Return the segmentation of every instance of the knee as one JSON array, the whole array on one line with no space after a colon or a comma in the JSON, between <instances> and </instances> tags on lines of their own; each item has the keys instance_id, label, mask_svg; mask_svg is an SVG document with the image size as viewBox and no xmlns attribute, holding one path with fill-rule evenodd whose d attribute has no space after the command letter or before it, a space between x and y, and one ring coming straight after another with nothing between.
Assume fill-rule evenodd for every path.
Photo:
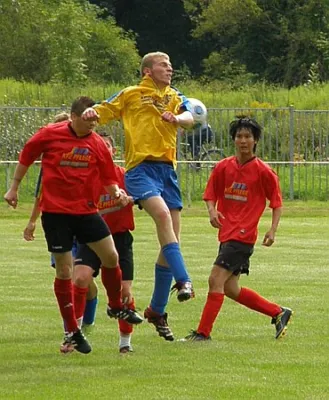
<instances>
[{"instance_id":1,"label":"knee","mask_svg":"<svg viewBox=\"0 0 329 400\"><path fill-rule=\"evenodd\" d=\"M75 271L74 276L74 284L79 287L84 288L88 287L92 278L92 271L88 266L88 270L91 270L89 271L85 270Z\"/></svg>"},{"instance_id":2,"label":"knee","mask_svg":"<svg viewBox=\"0 0 329 400\"><path fill-rule=\"evenodd\" d=\"M72 278L72 266L68 264L56 264L56 277L60 279L68 279Z\"/></svg>"},{"instance_id":3,"label":"knee","mask_svg":"<svg viewBox=\"0 0 329 400\"><path fill-rule=\"evenodd\" d=\"M154 219L156 223L157 224L161 227L164 227L169 221L171 224L171 215L169 209L164 208L160 208L154 215Z\"/></svg>"},{"instance_id":4,"label":"knee","mask_svg":"<svg viewBox=\"0 0 329 400\"><path fill-rule=\"evenodd\" d=\"M209 292L210 291L217 291L219 289L221 285L220 284L214 275L211 274L208 279Z\"/></svg>"},{"instance_id":5,"label":"knee","mask_svg":"<svg viewBox=\"0 0 329 400\"><path fill-rule=\"evenodd\" d=\"M239 294L239 289L236 285L232 285L228 283L226 285L225 283L224 290L225 296L226 296L232 299L232 300L236 300L238 298Z\"/></svg>"},{"instance_id":6,"label":"knee","mask_svg":"<svg viewBox=\"0 0 329 400\"><path fill-rule=\"evenodd\" d=\"M115 249L111 249L106 255L102 261L102 266L104 266L106 268L115 268L118 264L119 260L117 251Z\"/></svg>"}]
</instances>

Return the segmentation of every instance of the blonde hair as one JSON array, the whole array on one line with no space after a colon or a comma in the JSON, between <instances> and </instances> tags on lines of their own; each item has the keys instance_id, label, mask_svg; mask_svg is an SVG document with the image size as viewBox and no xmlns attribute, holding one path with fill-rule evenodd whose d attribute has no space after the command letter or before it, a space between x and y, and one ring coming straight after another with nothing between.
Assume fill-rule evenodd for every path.
<instances>
[{"instance_id":1,"label":"blonde hair","mask_svg":"<svg viewBox=\"0 0 329 400\"><path fill-rule=\"evenodd\" d=\"M155 59L163 57L168 59L170 58L169 55L163 52L158 52L160 51L156 52L147 53L142 59L140 67L140 72L142 77L145 75L143 71L145 67L146 68L151 68L153 65Z\"/></svg>"},{"instance_id":2,"label":"blonde hair","mask_svg":"<svg viewBox=\"0 0 329 400\"><path fill-rule=\"evenodd\" d=\"M56 123L68 120L70 119L70 115L66 112L62 112L60 113L56 115L55 115L54 119L54 123Z\"/></svg>"}]
</instances>

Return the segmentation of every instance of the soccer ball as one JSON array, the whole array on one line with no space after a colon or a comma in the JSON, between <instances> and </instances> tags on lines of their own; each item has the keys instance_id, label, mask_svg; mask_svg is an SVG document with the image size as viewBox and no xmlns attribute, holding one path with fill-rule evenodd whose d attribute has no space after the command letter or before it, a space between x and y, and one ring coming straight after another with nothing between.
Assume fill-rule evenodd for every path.
<instances>
[{"instance_id":1,"label":"soccer ball","mask_svg":"<svg viewBox=\"0 0 329 400\"><path fill-rule=\"evenodd\" d=\"M193 129L207 126L207 109L205 105L199 100L194 98L188 98L189 103L190 102L191 106L191 110L194 120L194 124Z\"/></svg>"}]
</instances>

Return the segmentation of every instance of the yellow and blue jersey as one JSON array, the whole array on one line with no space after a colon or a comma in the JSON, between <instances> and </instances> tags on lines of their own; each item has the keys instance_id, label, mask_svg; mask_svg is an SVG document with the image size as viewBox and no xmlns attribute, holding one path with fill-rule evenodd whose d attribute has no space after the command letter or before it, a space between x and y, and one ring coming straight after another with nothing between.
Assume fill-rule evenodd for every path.
<instances>
[{"instance_id":1,"label":"yellow and blue jersey","mask_svg":"<svg viewBox=\"0 0 329 400\"><path fill-rule=\"evenodd\" d=\"M164 112L169 111L176 115L180 114L184 111L191 111L188 99L176 89L172 87L168 86L163 89L159 89L150 77L146 76L142 79L139 85L128 87L101 103L94 106L100 118L99 122L101 125L115 119L121 119L123 123L125 135L125 162L126 170L132 169L145 160L149 160L171 162L176 166L176 148L177 126L162 120L161 116Z\"/></svg>"}]
</instances>

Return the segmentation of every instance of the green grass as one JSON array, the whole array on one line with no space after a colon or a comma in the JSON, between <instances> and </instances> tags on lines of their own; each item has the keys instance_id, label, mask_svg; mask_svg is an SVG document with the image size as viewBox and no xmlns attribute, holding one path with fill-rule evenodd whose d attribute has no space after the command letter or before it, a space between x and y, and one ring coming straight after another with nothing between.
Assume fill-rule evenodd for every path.
<instances>
[{"instance_id":1,"label":"green grass","mask_svg":"<svg viewBox=\"0 0 329 400\"><path fill-rule=\"evenodd\" d=\"M134 354L123 357L119 355L117 323L106 318L104 292L100 284L100 300L95 329L90 339L94 351L86 356L76 353L63 357L58 350L62 335L62 326L52 288L54 273L48 266L49 260L41 228L38 227L36 240L31 243L23 242L22 234L31 205L23 204L16 210L8 209L4 203L0 205L1 276L0 295L1 300L0 317L0 399L116 399L179 399L261 399L309 399L329 399L329 342L328 305L329 301L328 246L327 228L329 220L326 204L318 202L287 202L275 245L271 248L263 248L260 242L270 223L270 212L266 213L260 225L260 235L251 263L251 276L241 278L241 283L259 292L273 301L294 308L295 314L286 337L278 342L274 338L274 330L269 318L251 311L226 299L212 334L213 340L207 343L168 343L158 337L150 325L145 323L136 328L133 338ZM209 225L204 205L198 203L183 211L182 247L196 290L196 298L190 302L179 304L173 295L168 306L169 322L177 338L185 336L189 330L196 327L207 294L207 280L211 265L217 253L216 231ZM153 264L158 250L153 224L144 212L136 210L135 253L136 276L134 290L138 308L142 310L148 305L153 285Z\"/></svg>"}]
</instances>

